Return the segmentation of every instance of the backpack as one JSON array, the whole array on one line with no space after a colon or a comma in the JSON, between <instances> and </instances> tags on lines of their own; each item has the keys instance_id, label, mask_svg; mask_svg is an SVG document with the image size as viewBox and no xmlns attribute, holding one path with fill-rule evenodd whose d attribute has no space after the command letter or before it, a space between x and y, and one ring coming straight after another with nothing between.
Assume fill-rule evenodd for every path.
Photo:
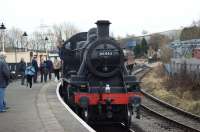
<instances>
[{"instance_id":1,"label":"backpack","mask_svg":"<svg viewBox=\"0 0 200 132\"><path fill-rule=\"evenodd\" d=\"M35 73L35 68L32 66L28 66L25 71L25 75L29 75L33 76Z\"/></svg>"}]
</instances>

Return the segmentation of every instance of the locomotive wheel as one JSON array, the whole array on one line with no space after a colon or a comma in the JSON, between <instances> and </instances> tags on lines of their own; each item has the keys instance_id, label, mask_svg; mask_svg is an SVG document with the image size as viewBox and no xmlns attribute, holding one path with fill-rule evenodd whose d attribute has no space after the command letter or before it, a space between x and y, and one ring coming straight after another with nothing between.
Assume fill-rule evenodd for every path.
<instances>
[{"instance_id":1,"label":"locomotive wheel","mask_svg":"<svg viewBox=\"0 0 200 132\"><path fill-rule=\"evenodd\" d=\"M65 102L69 102L68 99L69 99L68 92L68 88L64 88L66 89L62 89L62 96Z\"/></svg>"},{"instance_id":2,"label":"locomotive wheel","mask_svg":"<svg viewBox=\"0 0 200 132\"><path fill-rule=\"evenodd\" d=\"M68 92L66 88L64 88L63 84L59 90L59 92L61 96L64 100L66 103L68 100Z\"/></svg>"},{"instance_id":3,"label":"locomotive wheel","mask_svg":"<svg viewBox=\"0 0 200 132\"><path fill-rule=\"evenodd\" d=\"M68 95L67 94L63 94L64 101L68 103L69 102L68 99Z\"/></svg>"},{"instance_id":4,"label":"locomotive wheel","mask_svg":"<svg viewBox=\"0 0 200 132\"><path fill-rule=\"evenodd\" d=\"M61 85L60 89L59 87L59 92L61 96L62 98L64 94L63 89L63 85Z\"/></svg>"},{"instance_id":5,"label":"locomotive wheel","mask_svg":"<svg viewBox=\"0 0 200 132\"><path fill-rule=\"evenodd\" d=\"M132 115L131 111L128 107L128 105L126 109L126 114L125 125L128 129L129 128L131 127L132 119Z\"/></svg>"}]
</instances>

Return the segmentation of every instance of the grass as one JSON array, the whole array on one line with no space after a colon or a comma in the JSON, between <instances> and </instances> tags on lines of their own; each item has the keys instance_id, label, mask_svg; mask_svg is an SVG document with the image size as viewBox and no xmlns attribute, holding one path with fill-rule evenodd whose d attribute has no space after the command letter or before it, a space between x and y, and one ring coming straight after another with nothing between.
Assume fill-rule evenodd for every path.
<instances>
[{"instance_id":1,"label":"grass","mask_svg":"<svg viewBox=\"0 0 200 132\"><path fill-rule=\"evenodd\" d=\"M173 79L169 77L164 74L164 71L162 66L160 66L153 68L142 80L142 82L141 87L147 92L170 104L171 104L184 110L190 112L194 114L200 115L200 89L199 85L195 86L190 82L187 80L182 80L174 78Z\"/></svg>"}]
</instances>

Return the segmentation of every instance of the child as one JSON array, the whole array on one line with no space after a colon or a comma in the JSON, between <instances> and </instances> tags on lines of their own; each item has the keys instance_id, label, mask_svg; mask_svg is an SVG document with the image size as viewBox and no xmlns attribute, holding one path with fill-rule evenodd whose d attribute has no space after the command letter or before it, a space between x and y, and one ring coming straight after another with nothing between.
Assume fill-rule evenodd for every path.
<instances>
[{"instance_id":1,"label":"child","mask_svg":"<svg viewBox=\"0 0 200 132\"><path fill-rule=\"evenodd\" d=\"M25 73L27 81L27 87L29 83L30 89L32 86L32 78L35 74L35 68L31 65L32 66L28 66L25 71Z\"/></svg>"}]
</instances>

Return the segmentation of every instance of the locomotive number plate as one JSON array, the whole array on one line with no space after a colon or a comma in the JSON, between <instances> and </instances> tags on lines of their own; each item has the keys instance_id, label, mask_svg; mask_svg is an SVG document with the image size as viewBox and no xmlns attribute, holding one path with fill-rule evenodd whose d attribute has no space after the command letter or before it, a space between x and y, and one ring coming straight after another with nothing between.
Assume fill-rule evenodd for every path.
<instances>
[{"instance_id":1,"label":"locomotive number plate","mask_svg":"<svg viewBox=\"0 0 200 132\"><path fill-rule=\"evenodd\" d=\"M101 51L100 53L99 51L99 56L112 56L113 54L113 52L109 51Z\"/></svg>"}]
</instances>

